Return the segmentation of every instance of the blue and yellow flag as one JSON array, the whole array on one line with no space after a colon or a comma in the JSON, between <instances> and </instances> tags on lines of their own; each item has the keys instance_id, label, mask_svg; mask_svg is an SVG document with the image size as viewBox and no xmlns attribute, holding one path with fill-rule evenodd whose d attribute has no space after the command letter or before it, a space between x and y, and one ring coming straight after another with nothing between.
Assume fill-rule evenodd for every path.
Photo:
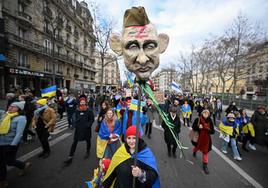
<instances>
[{"instance_id":1,"label":"blue and yellow flag","mask_svg":"<svg viewBox=\"0 0 268 188\"><path fill-rule=\"evenodd\" d=\"M132 88L134 85L135 75L133 73L129 72L128 71L127 78L127 82L130 88Z\"/></svg>"},{"instance_id":2,"label":"blue and yellow flag","mask_svg":"<svg viewBox=\"0 0 268 188\"><path fill-rule=\"evenodd\" d=\"M50 97L48 98L53 97L56 95L56 91L57 89L56 85L49 87L41 90L41 96L44 97Z\"/></svg>"},{"instance_id":3,"label":"blue and yellow flag","mask_svg":"<svg viewBox=\"0 0 268 188\"><path fill-rule=\"evenodd\" d=\"M132 99L131 102L129 109L132 110L137 111L138 109L138 100L134 99ZM142 111L142 107L146 106L145 105L145 102L143 101L141 101L141 106L140 111Z\"/></svg>"}]
</instances>

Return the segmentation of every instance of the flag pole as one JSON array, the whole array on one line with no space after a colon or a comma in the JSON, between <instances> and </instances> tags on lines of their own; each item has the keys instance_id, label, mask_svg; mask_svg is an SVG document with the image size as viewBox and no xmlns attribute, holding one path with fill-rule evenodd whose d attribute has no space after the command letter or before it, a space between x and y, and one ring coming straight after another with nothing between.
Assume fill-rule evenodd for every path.
<instances>
[{"instance_id":1,"label":"flag pole","mask_svg":"<svg viewBox=\"0 0 268 188\"><path fill-rule=\"evenodd\" d=\"M137 84L138 88L138 106L137 110L136 123L136 141L135 145L134 158L134 167L138 166L137 165L137 157L138 149L139 139L140 123L140 117L141 101L142 90L139 85L140 84ZM133 184L132 188L135 188L135 185L136 179L137 178L133 177Z\"/></svg>"}]
</instances>

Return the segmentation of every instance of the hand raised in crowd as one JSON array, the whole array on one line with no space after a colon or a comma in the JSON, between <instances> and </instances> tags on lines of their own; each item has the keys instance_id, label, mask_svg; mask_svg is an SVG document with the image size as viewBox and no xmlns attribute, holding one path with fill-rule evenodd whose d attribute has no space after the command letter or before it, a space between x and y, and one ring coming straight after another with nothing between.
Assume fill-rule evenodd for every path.
<instances>
[{"instance_id":1,"label":"hand raised in crowd","mask_svg":"<svg viewBox=\"0 0 268 188\"><path fill-rule=\"evenodd\" d=\"M201 123L199 126L199 129L202 129L203 127L203 125Z\"/></svg>"}]
</instances>

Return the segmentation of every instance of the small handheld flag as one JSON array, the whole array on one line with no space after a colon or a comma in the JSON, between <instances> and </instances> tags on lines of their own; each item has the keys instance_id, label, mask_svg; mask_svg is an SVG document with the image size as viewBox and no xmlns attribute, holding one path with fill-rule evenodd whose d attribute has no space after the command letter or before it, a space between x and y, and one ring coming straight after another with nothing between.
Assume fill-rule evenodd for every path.
<instances>
[{"instance_id":1,"label":"small handheld flag","mask_svg":"<svg viewBox=\"0 0 268 188\"><path fill-rule=\"evenodd\" d=\"M130 88L132 88L134 85L135 75L133 73L129 72L127 74L127 82Z\"/></svg>"},{"instance_id":2,"label":"small handheld flag","mask_svg":"<svg viewBox=\"0 0 268 188\"><path fill-rule=\"evenodd\" d=\"M56 95L56 91L57 89L56 85L49 87L41 90L41 96L44 97L50 97L48 98L53 97Z\"/></svg>"},{"instance_id":3,"label":"small handheld flag","mask_svg":"<svg viewBox=\"0 0 268 188\"><path fill-rule=\"evenodd\" d=\"M134 99L132 99L131 102L129 109L132 110L137 111L138 109L138 100ZM145 102L141 101L141 107L140 111L142 111L142 107L145 106Z\"/></svg>"},{"instance_id":4,"label":"small handheld flag","mask_svg":"<svg viewBox=\"0 0 268 188\"><path fill-rule=\"evenodd\" d=\"M182 90L180 86L180 85L173 81L171 84L171 89L177 92L178 93L179 93L183 94Z\"/></svg>"}]
</instances>

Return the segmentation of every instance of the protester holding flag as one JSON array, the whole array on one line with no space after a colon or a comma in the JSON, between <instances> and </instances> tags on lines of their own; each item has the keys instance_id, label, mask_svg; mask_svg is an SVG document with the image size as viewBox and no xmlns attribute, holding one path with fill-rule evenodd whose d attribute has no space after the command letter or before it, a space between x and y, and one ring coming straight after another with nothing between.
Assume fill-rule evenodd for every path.
<instances>
[{"instance_id":1,"label":"protester holding flag","mask_svg":"<svg viewBox=\"0 0 268 188\"><path fill-rule=\"evenodd\" d=\"M89 157L91 145L91 128L94 121L94 114L92 110L88 108L86 100L83 98L81 98L79 104L78 108L77 108L73 117L73 125L75 129L72 146L71 147L68 159L64 161L65 164L69 164L72 163L73 158L77 145L79 141L85 141L87 142L86 153L84 158L86 159Z\"/></svg>"},{"instance_id":2,"label":"protester holding flag","mask_svg":"<svg viewBox=\"0 0 268 188\"><path fill-rule=\"evenodd\" d=\"M183 117L183 120L184 126L190 127L189 123L190 117L190 116L192 113L190 105L189 105L187 100L185 100L184 103L181 108Z\"/></svg>"},{"instance_id":3,"label":"protester holding flag","mask_svg":"<svg viewBox=\"0 0 268 188\"><path fill-rule=\"evenodd\" d=\"M29 167L31 164L30 162L26 162L26 163L16 160L16 156L23 133L26 123L26 118L23 114L23 113L25 102L23 101L19 102L15 102L11 104L10 105L6 113L4 111L0 111L0 187L8 187L8 184L6 180L7 174L7 165L10 166L14 166L22 170L19 175L23 175L25 173L25 169Z\"/></svg>"},{"instance_id":4,"label":"protester holding flag","mask_svg":"<svg viewBox=\"0 0 268 188\"><path fill-rule=\"evenodd\" d=\"M36 129L37 134L42 146L43 152L38 155L39 158L43 157L44 159L50 156L50 148L48 140L48 138L50 134L49 133L54 131L54 129L56 122L56 114L54 110L47 105L47 99L39 99L36 103L37 109L34 111L34 115L32 123L32 127Z\"/></svg>"},{"instance_id":5,"label":"protester holding flag","mask_svg":"<svg viewBox=\"0 0 268 188\"><path fill-rule=\"evenodd\" d=\"M171 130L168 127L168 126L163 120L162 125L162 126L164 130L164 139L167 145L168 152L168 156L171 157L171 150L174 158L178 157L176 155L177 144L176 141L173 136L171 132L171 131L172 130L176 137L178 138L179 136L181 125L179 115L178 116L176 107L172 107L169 109L169 113L168 117L172 125ZM172 150L171 148L172 146Z\"/></svg>"},{"instance_id":6,"label":"protester holding flag","mask_svg":"<svg viewBox=\"0 0 268 188\"><path fill-rule=\"evenodd\" d=\"M115 113L112 109L108 109L105 115L105 117L101 123L100 130L98 134L97 143L97 157L102 158L107 158L111 159L116 150L120 147L121 143L120 141L120 137L122 132L122 128L120 120L117 117Z\"/></svg>"},{"instance_id":7,"label":"protester holding flag","mask_svg":"<svg viewBox=\"0 0 268 188\"><path fill-rule=\"evenodd\" d=\"M115 188L131 188L133 183L133 177L135 177L135 188L160 188L160 184L156 160L151 150L147 146L145 142L141 139L139 134L139 138L136 138L136 126L132 126L127 129L126 134L126 141L115 153L112 159L109 167L104 178L103 187L108 188L112 187ZM139 139L138 144L137 162L137 166L134 166L134 158L133 156L135 151L136 139Z\"/></svg>"},{"instance_id":8,"label":"protester holding flag","mask_svg":"<svg viewBox=\"0 0 268 188\"><path fill-rule=\"evenodd\" d=\"M170 88L171 86L171 89L180 94L183 94L182 90L180 86L180 85L173 81L173 83L172 81Z\"/></svg>"}]
</instances>

